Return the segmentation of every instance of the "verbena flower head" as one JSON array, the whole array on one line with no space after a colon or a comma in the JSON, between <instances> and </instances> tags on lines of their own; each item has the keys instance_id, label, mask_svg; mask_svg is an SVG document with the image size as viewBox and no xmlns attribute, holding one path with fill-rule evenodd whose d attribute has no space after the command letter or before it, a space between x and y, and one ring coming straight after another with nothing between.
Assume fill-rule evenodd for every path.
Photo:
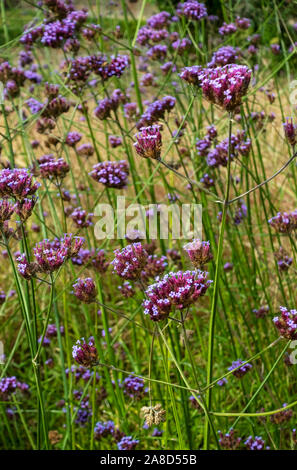
<instances>
[{"instance_id":1,"label":"verbena flower head","mask_svg":"<svg viewBox=\"0 0 297 470\"><path fill-rule=\"evenodd\" d=\"M25 383L18 381L15 376L10 376L12 377L3 377L0 381L0 400L3 401L8 401L13 393L15 393L18 389L22 392L28 392L29 388L29 386Z\"/></svg>"},{"instance_id":2,"label":"verbena flower head","mask_svg":"<svg viewBox=\"0 0 297 470\"><path fill-rule=\"evenodd\" d=\"M289 234L297 229L297 210L288 213L286 212L280 212L275 216L268 220L268 223L279 233Z\"/></svg>"},{"instance_id":3,"label":"verbena flower head","mask_svg":"<svg viewBox=\"0 0 297 470\"><path fill-rule=\"evenodd\" d=\"M45 239L35 245L33 251L36 261L31 263L30 264L23 253L16 259L19 263L17 267L20 274L27 280L31 278L36 272L47 273L51 273L60 268L65 261L77 254L85 240L80 237L73 237L72 234L65 234L61 240L57 238L51 241L47 239Z\"/></svg>"},{"instance_id":4,"label":"verbena flower head","mask_svg":"<svg viewBox=\"0 0 297 470\"><path fill-rule=\"evenodd\" d=\"M98 359L98 355L97 350L92 340L91 340L87 343L83 337L81 340L78 340L72 349L72 355L76 362L81 365L85 367L92 367L96 363Z\"/></svg>"},{"instance_id":5,"label":"verbena flower head","mask_svg":"<svg viewBox=\"0 0 297 470\"><path fill-rule=\"evenodd\" d=\"M14 209L16 214L19 216L21 221L24 222L30 217L36 204L37 200L35 196L30 197L32 198L25 198L20 201L17 201L17 202Z\"/></svg>"},{"instance_id":6,"label":"verbena flower head","mask_svg":"<svg viewBox=\"0 0 297 470\"><path fill-rule=\"evenodd\" d=\"M231 373L237 378L242 378L252 367L252 365L248 363L244 364L244 361L240 360L233 361L232 365L228 368L228 370L233 372Z\"/></svg>"},{"instance_id":7,"label":"verbena flower head","mask_svg":"<svg viewBox=\"0 0 297 470\"><path fill-rule=\"evenodd\" d=\"M144 384L144 380L138 377L137 377L130 375L124 379L123 384L124 393L130 397L131 398L139 400L143 397L146 391Z\"/></svg>"},{"instance_id":8,"label":"verbena flower head","mask_svg":"<svg viewBox=\"0 0 297 470\"><path fill-rule=\"evenodd\" d=\"M96 300L97 292L95 284L92 278L88 277L89 278L83 278L85 279L78 278L76 282L73 286L74 291L73 292L76 297L80 300L85 303L91 303L95 301Z\"/></svg>"},{"instance_id":9,"label":"verbena flower head","mask_svg":"<svg viewBox=\"0 0 297 470\"><path fill-rule=\"evenodd\" d=\"M167 26L170 22L171 16L167 11L161 11L161 12L154 15L149 18L148 18L147 22L148 26L152 28L157 30L162 29L162 28Z\"/></svg>"},{"instance_id":10,"label":"verbena flower head","mask_svg":"<svg viewBox=\"0 0 297 470\"><path fill-rule=\"evenodd\" d=\"M202 241L199 239L194 239L193 241L184 245L184 249L187 253L194 267L200 269L208 262L213 258L213 256L210 250L210 241Z\"/></svg>"},{"instance_id":11,"label":"verbena flower head","mask_svg":"<svg viewBox=\"0 0 297 470\"><path fill-rule=\"evenodd\" d=\"M241 438L236 436L236 432L235 430L231 428L228 433L224 434L220 431L218 431L219 437L219 443L221 447L222 448L228 450L236 450L241 444L242 440Z\"/></svg>"},{"instance_id":12,"label":"verbena flower head","mask_svg":"<svg viewBox=\"0 0 297 470\"><path fill-rule=\"evenodd\" d=\"M114 251L115 257L111 264L113 265L114 271L121 277L127 280L134 280L138 278L141 272L144 268L146 264L148 258L148 254L140 242L128 245L122 249L118 249Z\"/></svg>"},{"instance_id":13,"label":"verbena flower head","mask_svg":"<svg viewBox=\"0 0 297 470\"><path fill-rule=\"evenodd\" d=\"M204 4L193 0L189 0L184 3L179 3L176 12L178 16L183 16L191 20L198 21L206 17L207 15L207 10Z\"/></svg>"},{"instance_id":14,"label":"verbena flower head","mask_svg":"<svg viewBox=\"0 0 297 470\"><path fill-rule=\"evenodd\" d=\"M15 211L16 205L7 199L1 199L0 202L0 226L3 225L4 222L9 220Z\"/></svg>"},{"instance_id":15,"label":"verbena flower head","mask_svg":"<svg viewBox=\"0 0 297 470\"><path fill-rule=\"evenodd\" d=\"M249 436L247 440L244 443L246 446L248 450L264 450L265 448L265 442L261 437L257 436L256 435L254 439L252 436ZM269 447L266 447L266 450L269 450Z\"/></svg>"},{"instance_id":16,"label":"verbena flower head","mask_svg":"<svg viewBox=\"0 0 297 470\"><path fill-rule=\"evenodd\" d=\"M130 436L124 436L117 444L118 450L134 450L137 445L139 442L139 440L136 440L134 439Z\"/></svg>"},{"instance_id":17,"label":"verbena flower head","mask_svg":"<svg viewBox=\"0 0 297 470\"><path fill-rule=\"evenodd\" d=\"M141 128L139 133L135 134L136 141L134 144L137 154L144 158L160 159L161 154L162 142L162 136L160 132L160 126L154 125L155 126L145 127Z\"/></svg>"},{"instance_id":18,"label":"verbena flower head","mask_svg":"<svg viewBox=\"0 0 297 470\"><path fill-rule=\"evenodd\" d=\"M297 140L296 141L297 133L297 128L295 124L293 124L293 119L291 118L286 118L286 122L284 123L283 124L285 136L288 141L290 145L294 146L296 144Z\"/></svg>"},{"instance_id":19,"label":"verbena flower head","mask_svg":"<svg viewBox=\"0 0 297 470\"><path fill-rule=\"evenodd\" d=\"M291 409L286 409L284 410L279 412L272 415L271 415L270 419L272 423L278 424L282 424L286 422L290 421L293 415L293 410ZM283 407L287 407L287 403L283 403Z\"/></svg>"},{"instance_id":20,"label":"verbena flower head","mask_svg":"<svg viewBox=\"0 0 297 470\"><path fill-rule=\"evenodd\" d=\"M224 46L220 48L213 54L213 55L210 62L208 63L208 67L214 67L223 66L229 64L235 64L239 57L238 50L238 48L235 48L231 46Z\"/></svg>"},{"instance_id":21,"label":"verbena flower head","mask_svg":"<svg viewBox=\"0 0 297 470\"><path fill-rule=\"evenodd\" d=\"M237 31L237 27L236 24L232 23L227 24L225 21L222 26L219 29L219 34L223 36L231 35Z\"/></svg>"},{"instance_id":22,"label":"verbena flower head","mask_svg":"<svg viewBox=\"0 0 297 470\"><path fill-rule=\"evenodd\" d=\"M142 115L136 126L139 129L146 126L150 126L160 120L165 118L165 113L167 112L169 113L174 107L176 103L176 99L169 95L161 99L155 101L149 105L146 110Z\"/></svg>"},{"instance_id":23,"label":"verbena flower head","mask_svg":"<svg viewBox=\"0 0 297 470\"><path fill-rule=\"evenodd\" d=\"M149 255L144 269L141 273L141 279L145 282L149 280L147 279L154 278L163 273L168 265L167 260L165 256Z\"/></svg>"},{"instance_id":24,"label":"verbena flower head","mask_svg":"<svg viewBox=\"0 0 297 470\"><path fill-rule=\"evenodd\" d=\"M33 178L27 169L20 169L16 168L14 169L3 169L0 173L0 197L12 197L21 200L26 197L35 194L41 183L33 182Z\"/></svg>"},{"instance_id":25,"label":"verbena flower head","mask_svg":"<svg viewBox=\"0 0 297 470\"><path fill-rule=\"evenodd\" d=\"M78 228L86 228L93 224L92 223L93 214L91 213L88 214L85 210L80 207L78 207L74 209L74 210L70 215L70 216Z\"/></svg>"},{"instance_id":26,"label":"verbena flower head","mask_svg":"<svg viewBox=\"0 0 297 470\"><path fill-rule=\"evenodd\" d=\"M69 132L66 137L65 142L68 146L73 147L75 147L77 143L81 140L82 136L83 135L77 132Z\"/></svg>"},{"instance_id":27,"label":"verbena flower head","mask_svg":"<svg viewBox=\"0 0 297 470\"><path fill-rule=\"evenodd\" d=\"M280 307L281 316L277 317L277 316L272 319L281 336L288 339L293 340L297 340L297 310L293 309L289 310L285 307Z\"/></svg>"},{"instance_id":28,"label":"verbena flower head","mask_svg":"<svg viewBox=\"0 0 297 470\"><path fill-rule=\"evenodd\" d=\"M38 159L40 174L41 178L46 178L52 180L59 180L64 178L70 170L69 164L62 158L55 159L52 154L48 154Z\"/></svg>"},{"instance_id":29,"label":"verbena flower head","mask_svg":"<svg viewBox=\"0 0 297 470\"><path fill-rule=\"evenodd\" d=\"M101 183L107 187L121 189L127 186L129 172L129 168L128 164L126 160L116 162L110 161L101 162L93 166L93 170L90 174L93 179L98 182Z\"/></svg>"},{"instance_id":30,"label":"verbena flower head","mask_svg":"<svg viewBox=\"0 0 297 470\"><path fill-rule=\"evenodd\" d=\"M109 420L110 421L102 422L97 422L94 428L94 436L96 440L101 440L101 439L109 436L113 436L115 432L115 426L113 421Z\"/></svg>"},{"instance_id":31,"label":"verbena flower head","mask_svg":"<svg viewBox=\"0 0 297 470\"><path fill-rule=\"evenodd\" d=\"M245 66L233 64L229 64L222 67L202 69L198 76L198 84L200 81L202 92L205 98L212 103L216 104L229 112L234 110L241 104L242 98L247 92L251 77L251 70Z\"/></svg>"},{"instance_id":32,"label":"verbena flower head","mask_svg":"<svg viewBox=\"0 0 297 470\"><path fill-rule=\"evenodd\" d=\"M208 273L201 271L177 271L179 272L166 274L162 279L157 278L155 283L149 286L146 291L148 299L143 302L144 312L145 314L149 314L151 319L154 321L159 321L165 319L174 308L181 310L188 307L197 301L199 297L204 295L212 281L207 280Z\"/></svg>"}]
</instances>

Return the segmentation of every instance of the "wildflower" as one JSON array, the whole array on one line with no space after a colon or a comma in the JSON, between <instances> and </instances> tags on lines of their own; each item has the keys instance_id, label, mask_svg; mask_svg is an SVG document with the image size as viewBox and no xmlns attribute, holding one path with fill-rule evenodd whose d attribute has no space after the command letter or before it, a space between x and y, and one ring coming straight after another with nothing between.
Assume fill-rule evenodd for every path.
<instances>
[{"instance_id":1,"label":"wildflower","mask_svg":"<svg viewBox=\"0 0 297 470\"><path fill-rule=\"evenodd\" d=\"M0 202L0 226L2 226L4 222L9 220L13 214L16 206L6 199L1 199Z\"/></svg>"},{"instance_id":2,"label":"wildflower","mask_svg":"<svg viewBox=\"0 0 297 470\"><path fill-rule=\"evenodd\" d=\"M162 408L161 404L157 404L154 406L147 407L143 407L142 406L141 411L145 419L146 425L150 428L153 424L158 426L161 423L166 421L166 410L162 409Z\"/></svg>"},{"instance_id":3,"label":"wildflower","mask_svg":"<svg viewBox=\"0 0 297 470\"><path fill-rule=\"evenodd\" d=\"M118 249L114 251L115 257L111 264L113 265L114 271L121 277L127 280L133 280L137 279L139 275L144 268L146 264L148 258L148 254L140 242L128 245L124 248L122 250Z\"/></svg>"},{"instance_id":4,"label":"wildflower","mask_svg":"<svg viewBox=\"0 0 297 470\"><path fill-rule=\"evenodd\" d=\"M268 223L279 233L281 233L288 234L297 229L297 210L288 213L286 212L280 212L275 216L268 220Z\"/></svg>"},{"instance_id":5,"label":"wildflower","mask_svg":"<svg viewBox=\"0 0 297 470\"><path fill-rule=\"evenodd\" d=\"M256 318L265 318L269 312L269 306L265 305L263 306L262 306L258 309L253 309L253 313L255 314Z\"/></svg>"},{"instance_id":6,"label":"wildflower","mask_svg":"<svg viewBox=\"0 0 297 470\"><path fill-rule=\"evenodd\" d=\"M236 432L235 430L231 428L228 433L224 434L220 431L218 431L219 437L219 443L222 448L228 450L236 450L241 444L242 439L240 437L236 437Z\"/></svg>"},{"instance_id":7,"label":"wildflower","mask_svg":"<svg viewBox=\"0 0 297 470\"><path fill-rule=\"evenodd\" d=\"M205 264L211 260L213 256L210 250L210 241L205 242L198 239L194 239L193 241L187 244L183 247L187 253L194 267L197 268L202 269Z\"/></svg>"},{"instance_id":8,"label":"wildflower","mask_svg":"<svg viewBox=\"0 0 297 470\"><path fill-rule=\"evenodd\" d=\"M158 275L162 274L166 268L168 263L167 264L167 260L165 256L149 255L146 262L144 270L141 273L141 278L145 283L149 278L154 278Z\"/></svg>"},{"instance_id":9,"label":"wildflower","mask_svg":"<svg viewBox=\"0 0 297 470\"><path fill-rule=\"evenodd\" d=\"M196 302L198 298L204 295L212 281L206 280L208 273L201 271L177 271L179 272L166 274L161 280L157 278L155 283L149 286L146 291L148 299L143 302L144 312L145 314L149 314L153 321L159 321L167 318L171 310L174 308L181 310Z\"/></svg>"},{"instance_id":10,"label":"wildflower","mask_svg":"<svg viewBox=\"0 0 297 470\"><path fill-rule=\"evenodd\" d=\"M235 64L239 57L238 50L238 48L235 48L231 46L224 46L220 48L213 54L213 55L210 62L208 63L208 67L212 67L223 66L229 64Z\"/></svg>"},{"instance_id":11,"label":"wildflower","mask_svg":"<svg viewBox=\"0 0 297 470\"><path fill-rule=\"evenodd\" d=\"M51 180L64 179L67 174L70 170L68 163L62 158L55 159L52 154L48 154L38 159L40 174L41 178L46 178Z\"/></svg>"},{"instance_id":12,"label":"wildflower","mask_svg":"<svg viewBox=\"0 0 297 470\"><path fill-rule=\"evenodd\" d=\"M139 400L139 399L143 398L144 394L145 394L146 390L144 387L144 382L142 378L137 377L130 375L123 381L123 383L124 393L127 395L131 398Z\"/></svg>"},{"instance_id":13,"label":"wildflower","mask_svg":"<svg viewBox=\"0 0 297 470\"><path fill-rule=\"evenodd\" d=\"M280 247L278 251L274 253L274 257L276 258L279 270L283 272L288 270L290 266L291 266L293 262L293 258L291 258L283 247Z\"/></svg>"},{"instance_id":14,"label":"wildflower","mask_svg":"<svg viewBox=\"0 0 297 470\"><path fill-rule=\"evenodd\" d=\"M137 128L140 129L146 126L150 126L160 120L165 118L165 113L167 112L169 113L174 107L176 103L176 99L171 96L165 96L163 99L157 100L150 104L140 118L137 124Z\"/></svg>"},{"instance_id":15,"label":"wildflower","mask_svg":"<svg viewBox=\"0 0 297 470\"><path fill-rule=\"evenodd\" d=\"M293 124L293 119L291 118L287 118L285 123L283 123L285 136L290 145L294 146L296 143L297 130L295 124Z\"/></svg>"},{"instance_id":16,"label":"wildflower","mask_svg":"<svg viewBox=\"0 0 297 470\"><path fill-rule=\"evenodd\" d=\"M35 196L34 197L33 195L31 199L27 198L22 199L21 201L17 201L16 205L15 206L15 212L20 218L22 222L25 222L31 215L35 206L37 200Z\"/></svg>"},{"instance_id":17,"label":"wildflower","mask_svg":"<svg viewBox=\"0 0 297 470\"><path fill-rule=\"evenodd\" d=\"M228 382L227 378L223 377L225 378L220 379L217 381L217 385L219 385L221 387L227 384Z\"/></svg>"},{"instance_id":18,"label":"wildflower","mask_svg":"<svg viewBox=\"0 0 297 470\"><path fill-rule=\"evenodd\" d=\"M83 135L77 132L69 132L66 137L65 142L68 146L73 147L75 147L77 143L81 140L82 136Z\"/></svg>"},{"instance_id":19,"label":"wildflower","mask_svg":"<svg viewBox=\"0 0 297 470\"><path fill-rule=\"evenodd\" d=\"M161 154L162 142L162 136L160 132L160 126L154 125L155 126L145 127L141 128L139 133L135 135L136 141L134 144L137 154L144 158L160 159Z\"/></svg>"},{"instance_id":20,"label":"wildflower","mask_svg":"<svg viewBox=\"0 0 297 470\"><path fill-rule=\"evenodd\" d=\"M169 25L171 16L167 11L162 11L150 17L147 21L147 25L152 28L158 30Z\"/></svg>"},{"instance_id":21,"label":"wildflower","mask_svg":"<svg viewBox=\"0 0 297 470\"><path fill-rule=\"evenodd\" d=\"M132 297L135 293L135 291L133 288L133 287L129 281L125 281L121 286L118 286L118 288L122 295L126 298Z\"/></svg>"},{"instance_id":22,"label":"wildflower","mask_svg":"<svg viewBox=\"0 0 297 470\"><path fill-rule=\"evenodd\" d=\"M16 199L21 200L36 193L37 189L39 188L40 184L36 182L34 184L33 181L32 176L27 169L20 169L16 168L14 169L3 169L0 173L0 197L12 197Z\"/></svg>"},{"instance_id":23,"label":"wildflower","mask_svg":"<svg viewBox=\"0 0 297 470\"><path fill-rule=\"evenodd\" d=\"M108 420L110 421L102 422L97 422L94 429L94 435L96 440L100 440L103 437L113 436L115 432L115 426L113 422L114 421Z\"/></svg>"},{"instance_id":24,"label":"wildflower","mask_svg":"<svg viewBox=\"0 0 297 470\"><path fill-rule=\"evenodd\" d=\"M178 16L183 16L189 19L194 21L198 21L206 17L207 15L207 10L204 4L193 0L189 0L184 3L179 3L176 12Z\"/></svg>"},{"instance_id":25,"label":"wildflower","mask_svg":"<svg viewBox=\"0 0 297 470\"><path fill-rule=\"evenodd\" d=\"M247 440L246 440L244 444L245 444L248 450L264 450L265 445L265 441L260 437L259 436L255 436L255 438L252 438L252 436L249 436ZM269 447L266 447L266 450L269 450Z\"/></svg>"},{"instance_id":26,"label":"wildflower","mask_svg":"<svg viewBox=\"0 0 297 470\"><path fill-rule=\"evenodd\" d=\"M92 223L93 214L91 213L87 214L87 212L80 207L78 207L74 209L74 210L70 215L70 216L75 223L78 228L86 228L93 224Z\"/></svg>"},{"instance_id":27,"label":"wildflower","mask_svg":"<svg viewBox=\"0 0 297 470\"><path fill-rule=\"evenodd\" d=\"M85 367L91 367L96 364L98 357L97 350L92 340L90 340L88 344L83 337L82 339L77 341L75 346L73 346L72 355L74 359L75 359L77 363Z\"/></svg>"},{"instance_id":28,"label":"wildflower","mask_svg":"<svg viewBox=\"0 0 297 470\"><path fill-rule=\"evenodd\" d=\"M121 137L113 136L109 136L108 141L109 139L109 143L112 148L116 148L121 145L122 145L122 141Z\"/></svg>"},{"instance_id":29,"label":"wildflower","mask_svg":"<svg viewBox=\"0 0 297 470\"><path fill-rule=\"evenodd\" d=\"M230 35L236 32L237 31L237 27L236 24L232 23L227 24L225 21L222 26L219 29L219 34L223 36Z\"/></svg>"},{"instance_id":30,"label":"wildflower","mask_svg":"<svg viewBox=\"0 0 297 470\"><path fill-rule=\"evenodd\" d=\"M73 286L74 290L74 295L80 300L85 303L91 303L95 301L96 300L97 292L94 282L92 278L87 278L83 279L79 278Z\"/></svg>"},{"instance_id":31,"label":"wildflower","mask_svg":"<svg viewBox=\"0 0 297 470\"><path fill-rule=\"evenodd\" d=\"M251 20L248 18L242 18L238 16L237 16L235 21L238 28L244 30L246 30L250 28L251 24Z\"/></svg>"},{"instance_id":32,"label":"wildflower","mask_svg":"<svg viewBox=\"0 0 297 470\"><path fill-rule=\"evenodd\" d=\"M237 360L232 363L232 364L228 369L228 370L233 372L231 373L237 378L242 378L252 367L252 365L248 363L244 364L244 361L238 360Z\"/></svg>"},{"instance_id":33,"label":"wildflower","mask_svg":"<svg viewBox=\"0 0 297 470\"><path fill-rule=\"evenodd\" d=\"M76 151L77 150L78 155L87 157L91 157L94 153L94 147L89 143L85 143L78 147L77 147Z\"/></svg>"},{"instance_id":34,"label":"wildflower","mask_svg":"<svg viewBox=\"0 0 297 470\"><path fill-rule=\"evenodd\" d=\"M285 307L280 307L281 314L278 318L277 316L272 319L281 336L288 339L293 340L297 340L297 310L293 309L294 310L289 310Z\"/></svg>"},{"instance_id":35,"label":"wildflower","mask_svg":"<svg viewBox=\"0 0 297 470\"><path fill-rule=\"evenodd\" d=\"M90 174L93 179L98 182L101 183L107 187L121 189L127 186L129 171L128 163L124 160L116 162L109 161L101 162L93 166L93 170Z\"/></svg>"},{"instance_id":36,"label":"wildflower","mask_svg":"<svg viewBox=\"0 0 297 470\"><path fill-rule=\"evenodd\" d=\"M242 97L246 94L251 78L251 71L248 67L234 64L229 64L222 67L202 69L198 76L198 80L201 84L202 93L207 100L217 105L230 112L237 108L241 103Z\"/></svg>"},{"instance_id":37,"label":"wildflower","mask_svg":"<svg viewBox=\"0 0 297 470\"><path fill-rule=\"evenodd\" d=\"M139 442L139 440L132 440L134 439L130 436L124 436L117 444L118 450L134 450L135 448Z\"/></svg>"}]
</instances>

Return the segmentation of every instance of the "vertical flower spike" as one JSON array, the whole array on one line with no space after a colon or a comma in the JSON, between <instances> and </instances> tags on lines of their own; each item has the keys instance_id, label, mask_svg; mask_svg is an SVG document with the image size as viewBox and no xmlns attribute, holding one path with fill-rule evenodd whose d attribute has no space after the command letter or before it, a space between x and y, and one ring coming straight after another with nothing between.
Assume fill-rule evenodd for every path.
<instances>
[{"instance_id":1,"label":"vertical flower spike","mask_svg":"<svg viewBox=\"0 0 297 470\"><path fill-rule=\"evenodd\" d=\"M160 159L161 153L162 141L162 137L160 131L160 126L154 125L155 126L145 127L141 128L139 133L135 134L136 141L134 144L137 154L144 158Z\"/></svg>"}]
</instances>

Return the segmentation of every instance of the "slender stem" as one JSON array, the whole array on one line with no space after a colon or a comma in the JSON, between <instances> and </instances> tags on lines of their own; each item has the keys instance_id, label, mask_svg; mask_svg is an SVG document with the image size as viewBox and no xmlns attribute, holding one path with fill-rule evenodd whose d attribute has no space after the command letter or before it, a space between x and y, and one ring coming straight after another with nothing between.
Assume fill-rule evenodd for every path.
<instances>
[{"instance_id":1,"label":"slender stem","mask_svg":"<svg viewBox=\"0 0 297 470\"><path fill-rule=\"evenodd\" d=\"M227 210L230 188L231 164L231 145L232 123L232 116L230 112L229 116L228 151L227 178L224 204L220 229L216 262L214 285L209 325L208 359L207 362L207 385L211 384L213 373L213 359L214 339L215 323L218 300L220 275L223 247L223 243L226 220ZM204 448L205 450L209 449L209 422L206 418L205 422L204 433ZM206 406L209 411L211 410L211 401L212 389L208 387L206 394Z\"/></svg>"}]
</instances>

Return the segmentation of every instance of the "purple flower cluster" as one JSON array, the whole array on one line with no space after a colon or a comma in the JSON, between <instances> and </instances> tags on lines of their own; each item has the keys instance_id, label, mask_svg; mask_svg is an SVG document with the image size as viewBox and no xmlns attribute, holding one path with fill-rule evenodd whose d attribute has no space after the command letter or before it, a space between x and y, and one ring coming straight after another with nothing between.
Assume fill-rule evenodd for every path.
<instances>
[{"instance_id":1,"label":"purple flower cluster","mask_svg":"<svg viewBox=\"0 0 297 470\"><path fill-rule=\"evenodd\" d=\"M156 125L153 126L140 128L140 132L135 135L136 141L134 144L137 154L144 158L160 159L161 154L162 142L162 136L160 132L160 126Z\"/></svg>"},{"instance_id":2,"label":"purple flower cluster","mask_svg":"<svg viewBox=\"0 0 297 470\"><path fill-rule=\"evenodd\" d=\"M78 207L74 209L74 210L70 215L70 216L78 228L86 228L92 225L92 221L93 215L92 213L88 213L80 207Z\"/></svg>"},{"instance_id":3,"label":"purple flower cluster","mask_svg":"<svg viewBox=\"0 0 297 470\"><path fill-rule=\"evenodd\" d=\"M124 393L130 397L131 398L138 400L142 398L143 398L144 394L145 394L146 390L144 386L144 382L141 378L130 375L128 377L124 379L123 384Z\"/></svg>"},{"instance_id":4,"label":"purple flower cluster","mask_svg":"<svg viewBox=\"0 0 297 470\"><path fill-rule=\"evenodd\" d=\"M194 239L193 241L184 245L184 249L187 253L194 267L197 268L202 269L204 265L210 261L213 257L210 248L210 241L202 241L199 239Z\"/></svg>"},{"instance_id":5,"label":"purple flower cluster","mask_svg":"<svg viewBox=\"0 0 297 470\"><path fill-rule=\"evenodd\" d=\"M210 62L208 63L208 67L214 67L223 66L229 64L235 64L239 57L238 50L238 48L235 48L231 46L224 46L220 48L213 54L213 55Z\"/></svg>"},{"instance_id":6,"label":"purple flower cluster","mask_svg":"<svg viewBox=\"0 0 297 470\"><path fill-rule=\"evenodd\" d=\"M219 33L221 36L225 36L230 35L236 32L237 31L237 27L236 24L232 23L227 24L225 21L222 26L219 29Z\"/></svg>"},{"instance_id":7,"label":"purple flower cluster","mask_svg":"<svg viewBox=\"0 0 297 470\"><path fill-rule=\"evenodd\" d=\"M227 138L221 142L216 145L213 149L209 150L209 146L205 144L203 150L203 154L207 154L207 163L209 167L216 168L222 166L226 167L228 163L229 139ZM231 135L231 150L230 158L233 159L238 157L238 155L247 156L249 153L251 146L251 140L249 139L245 140L245 131L240 131L235 135ZM197 144L199 150L197 150L201 152L202 144ZM207 139L204 140L207 141Z\"/></svg>"},{"instance_id":8,"label":"purple flower cluster","mask_svg":"<svg viewBox=\"0 0 297 470\"><path fill-rule=\"evenodd\" d=\"M125 95L119 89L115 89L117 90L114 90L110 98L105 98L98 102L98 106L95 108L94 113L97 118L101 120L104 120L111 116L110 115L111 111L116 111L120 103L125 103L126 99Z\"/></svg>"},{"instance_id":9,"label":"purple flower cluster","mask_svg":"<svg viewBox=\"0 0 297 470\"><path fill-rule=\"evenodd\" d=\"M144 268L146 264L148 258L148 254L140 242L125 246L122 250L118 249L114 251L115 257L111 264L113 265L114 271L121 277L127 280L133 280L137 279L141 272Z\"/></svg>"},{"instance_id":10,"label":"purple flower cluster","mask_svg":"<svg viewBox=\"0 0 297 470\"><path fill-rule=\"evenodd\" d=\"M18 389L23 392L27 392L29 390L29 386L25 383L23 383L17 380L15 376L11 376L13 377L3 377L0 381L0 401L7 401L9 400L11 395L17 391Z\"/></svg>"},{"instance_id":11,"label":"purple flower cluster","mask_svg":"<svg viewBox=\"0 0 297 470\"><path fill-rule=\"evenodd\" d=\"M265 442L261 437L257 436L254 438L251 436L250 435L244 443L246 446L248 450L264 450L265 448ZM269 450L269 447L266 447L266 450Z\"/></svg>"},{"instance_id":12,"label":"purple flower cluster","mask_svg":"<svg viewBox=\"0 0 297 470\"><path fill-rule=\"evenodd\" d=\"M190 0L183 3L179 3L176 12L178 16L183 16L188 19L195 21L199 21L207 16L207 10L204 4L198 2L194 0Z\"/></svg>"},{"instance_id":13,"label":"purple flower cluster","mask_svg":"<svg viewBox=\"0 0 297 470\"><path fill-rule=\"evenodd\" d=\"M3 169L0 173L0 197L7 198L11 197L15 199L21 200L27 197L35 194L40 185L39 183L33 182L33 178L27 169L20 169L17 168L13 169Z\"/></svg>"},{"instance_id":14,"label":"purple flower cluster","mask_svg":"<svg viewBox=\"0 0 297 470\"><path fill-rule=\"evenodd\" d=\"M117 162L107 161L101 162L93 166L93 169L90 174L93 179L109 188L114 188L121 189L126 187L128 182L129 168L128 164L126 160L122 160Z\"/></svg>"},{"instance_id":15,"label":"purple flower cluster","mask_svg":"<svg viewBox=\"0 0 297 470\"><path fill-rule=\"evenodd\" d=\"M219 437L219 443L222 449L230 450L234 450L238 449L241 444L242 439L240 437L236 437L236 432L235 430L231 428L228 433L224 434L220 431L218 431Z\"/></svg>"},{"instance_id":16,"label":"purple flower cluster","mask_svg":"<svg viewBox=\"0 0 297 470\"><path fill-rule=\"evenodd\" d=\"M143 282L147 282L150 278L154 278L164 272L168 264L167 262L167 258L165 256L149 255L146 262L145 267L145 268L141 273L141 278Z\"/></svg>"},{"instance_id":17,"label":"purple flower cluster","mask_svg":"<svg viewBox=\"0 0 297 470\"><path fill-rule=\"evenodd\" d=\"M295 145L297 141L296 139L297 135L297 128L295 124L293 124L293 119L291 118L287 118L285 123L283 123L285 136L288 141L290 145L295 146Z\"/></svg>"},{"instance_id":18,"label":"purple flower cluster","mask_svg":"<svg viewBox=\"0 0 297 470\"><path fill-rule=\"evenodd\" d=\"M130 436L124 436L117 444L118 450L134 450L137 445L139 442L139 440L136 440L134 439Z\"/></svg>"},{"instance_id":19,"label":"purple flower cluster","mask_svg":"<svg viewBox=\"0 0 297 470\"><path fill-rule=\"evenodd\" d=\"M91 367L97 362L98 356L97 350L93 342L93 340L91 340L87 343L83 337L81 340L78 340L72 349L72 355L76 362L81 365L85 367Z\"/></svg>"},{"instance_id":20,"label":"purple flower cluster","mask_svg":"<svg viewBox=\"0 0 297 470\"><path fill-rule=\"evenodd\" d=\"M280 307L281 316L277 317L277 316L272 319L281 336L288 339L293 340L297 340L297 310L293 309L294 310L289 310L285 307Z\"/></svg>"},{"instance_id":21,"label":"purple flower cluster","mask_svg":"<svg viewBox=\"0 0 297 470\"><path fill-rule=\"evenodd\" d=\"M42 178L46 178L52 180L60 180L64 178L70 170L69 164L61 157L56 159L52 154L41 156L38 160L40 175Z\"/></svg>"},{"instance_id":22,"label":"purple flower cluster","mask_svg":"<svg viewBox=\"0 0 297 470\"><path fill-rule=\"evenodd\" d=\"M248 67L234 64L228 64L222 67L202 69L198 75L198 82L200 82L203 95L209 101L217 105L230 112L235 110L241 103L242 97L246 94L251 78L251 71Z\"/></svg>"},{"instance_id":23,"label":"purple flower cluster","mask_svg":"<svg viewBox=\"0 0 297 470\"><path fill-rule=\"evenodd\" d=\"M240 360L235 360L237 361L233 361L232 365L227 369L230 371L232 371L232 373L235 377L240 379L241 378L252 368L252 365L248 363L244 364L244 361Z\"/></svg>"},{"instance_id":24,"label":"purple flower cluster","mask_svg":"<svg viewBox=\"0 0 297 470\"><path fill-rule=\"evenodd\" d=\"M65 234L61 240L57 238L52 241L45 239L35 245L33 251L36 261L34 262L29 262L24 254L22 254L16 259L19 263L17 267L19 272L25 279L29 280L32 276L38 272L45 273L51 273L60 268L65 261L77 254L85 240L80 237L73 237L72 234Z\"/></svg>"},{"instance_id":25,"label":"purple flower cluster","mask_svg":"<svg viewBox=\"0 0 297 470\"><path fill-rule=\"evenodd\" d=\"M275 216L268 220L268 222L278 233L289 234L297 229L297 210L288 213L286 212L280 212Z\"/></svg>"},{"instance_id":26,"label":"purple flower cluster","mask_svg":"<svg viewBox=\"0 0 297 470\"><path fill-rule=\"evenodd\" d=\"M170 22L171 16L167 11L161 11L161 12L154 15L150 17L147 21L147 25L152 28L158 30L168 26Z\"/></svg>"},{"instance_id":27,"label":"purple flower cluster","mask_svg":"<svg viewBox=\"0 0 297 470\"><path fill-rule=\"evenodd\" d=\"M150 104L142 115L140 119L137 124L137 128L140 129L146 126L150 126L160 120L165 118L165 113L170 111L174 108L176 101L175 97L169 96L165 96L165 97Z\"/></svg>"},{"instance_id":28,"label":"purple flower cluster","mask_svg":"<svg viewBox=\"0 0 297 470\"><path fill-rule=\"evenodd\" d=\"M96 301L97 292L95 284L92 278L89 278L91 277L83 279L79 278L73 286L74 291L73 292L76 297L81 301L84 303L91 303Z\"/></svg>"},{"instance_id":29,"label":"purple flower cluster","mask_svg":"<svg viewBox=\"0 0 297 470\"><path fill-rule=\"evenodd\" d=\"M86 249L80 249L79 251L72 259L73 264L80 266L86 266L95 269L98 273L103 274L108 270L109 263L106 259L105 251L102 249L94 249L90 250Z\"/></svg>"},{"instance_id":30,"label":"purple flower cluster","mask_svg":"<svg viewBox=\"0 0 297 470\"><path fill-rule=\"evenodd\" d=\"M170 312L174 308L181 310L196 302L198 298L204 295L212 281L207 280L207 273L202 271L177 271L179 272L166 274L161 280L157 278L156 282L147 288L146 293L148 299L143 302L144 312L145 314L149 314L151 319L154 321L159 321L167 318Z\"/></svg>"}]
</instances>

